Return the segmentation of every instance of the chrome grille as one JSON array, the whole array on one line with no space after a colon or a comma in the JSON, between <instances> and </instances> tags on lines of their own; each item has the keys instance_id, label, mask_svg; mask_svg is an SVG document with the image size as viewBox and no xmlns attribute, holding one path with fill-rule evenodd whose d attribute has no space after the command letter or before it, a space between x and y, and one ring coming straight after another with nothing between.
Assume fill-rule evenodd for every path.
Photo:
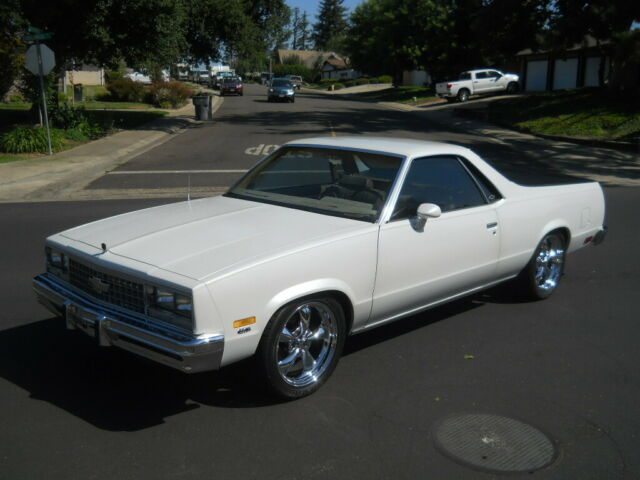
<instances>
[{"instance_id":1,"label":"chrome grille","mask_svg":"<svg viewBox=\"0 0 640 480\"><path fill-rule=\"evenodd\" d=\"M69 280L71 284L95 298L114 305L130 310L141 313L145 313L144 290L143 284L138 283L97 270L74 260L70 258L69 265Z\"/></svg>"}]
</instances>

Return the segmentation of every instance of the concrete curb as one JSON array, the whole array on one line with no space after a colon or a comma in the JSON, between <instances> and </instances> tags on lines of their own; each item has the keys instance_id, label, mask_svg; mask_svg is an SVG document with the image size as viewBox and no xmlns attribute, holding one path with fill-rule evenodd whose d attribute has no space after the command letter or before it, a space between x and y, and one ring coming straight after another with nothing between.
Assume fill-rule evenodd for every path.
<instances>
[{"instance_id":1,"label":"concrete curb","mask_svg":"<svg viewBox=\"0 0 640 480\"><path fill-rule=\"evenodd\" d=\"M187 105L165 116L135 129L122 131L51 156L18 161L0 165L0 202L41 201L72 199L89 184L105 173L130 160L166 142L192 125L204 123L193 119L193 105ZM213 108L214 114L224 102L222 98L215 94Z\"/></svg>"}]
</instances>

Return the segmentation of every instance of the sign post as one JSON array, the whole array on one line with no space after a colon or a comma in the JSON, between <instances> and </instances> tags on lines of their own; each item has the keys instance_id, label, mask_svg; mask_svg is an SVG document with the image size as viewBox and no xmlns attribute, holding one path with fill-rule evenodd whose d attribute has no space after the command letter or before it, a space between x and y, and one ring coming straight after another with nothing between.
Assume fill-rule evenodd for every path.
<instances>
[{"instance_id":1,"label":"sign post","mask_svg":"<svg viewBox=\"0 0 640 480\"><path fill-rule=\"evenodd\" d=\"M43 32L43 31L34 27L29 27L30 34L23 37L24 41L34 41L37 43L29 48L26 53L25 66L32 73L39 76L42 104L47 135L49 154L52 155L51 137L48 116L43 76L48 74L55 65L55 57L53 51L39 41L51 38L52 34Z\"/></svg>"}]
</instances>

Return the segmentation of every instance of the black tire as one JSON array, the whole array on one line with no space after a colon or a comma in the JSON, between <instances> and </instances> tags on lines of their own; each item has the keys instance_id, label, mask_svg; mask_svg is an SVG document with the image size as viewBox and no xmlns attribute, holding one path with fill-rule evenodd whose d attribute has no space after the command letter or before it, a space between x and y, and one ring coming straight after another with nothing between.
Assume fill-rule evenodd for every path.
<instances>
[{"instance_id":1,"label":"black tire","mask_svg":"<svg viewBox=\"0 0 640 480\"><path fill-rule=\"evenodd\" d=\"M506 92L509 94L514 94L518 92L519 88L519 84L516 82L510 82L507 86Z\"/></svg>"},{"instance_id":2,"label":"black tire","mask_svg":"<svg viewBox=\"0 0 640 480\"><path fill-rule=\"evenodd\" d=\"M457 98L459 102L464 102L468 101L470 92L468 91L470 90L462 88L458 93Z\"/></svg>"},{"instance_id":3,"label":"black tire","mask_svg":"<svg viewBox=\"0 0 640 480\"><path fill-rule=\"evenodd\" d=\"M523 295L528 299L537 300L548 298L557 288L564 271L566 255L566 241L563 235L558 232L551 232L544 237L537 246L533 256L527 265L520 274L518 278Z\"/></svg>"},{"instance_id":4,"label":"black tire","mask_svg":"<svg viewBox=\"0 0 640 480\"><path fill-rule=\"evenodd\" d=\"M296 301L280 309L272 318L263 333L256 356L263 377L269 390L280 398L289 399L301 398L318 390L327 380L333 372L341 355L346 334L344 313L340 304L332 297L311 297Z\"/></svg>"}]
</instances>

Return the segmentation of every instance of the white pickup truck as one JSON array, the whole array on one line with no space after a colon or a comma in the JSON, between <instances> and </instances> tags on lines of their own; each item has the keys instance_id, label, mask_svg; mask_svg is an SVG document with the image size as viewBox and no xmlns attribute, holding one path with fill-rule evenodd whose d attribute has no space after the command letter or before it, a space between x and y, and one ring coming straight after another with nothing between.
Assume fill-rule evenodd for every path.
<instances>
[{"instance_id":1,"label":"white pickup truck","mask_svg":"<svg viewBox=\"0 0 640 480\"><path fill-rule=\"evenodd\" d=\"M493 69L478 69L466 71L461 73L458 80L436 83L436 94L440 97L452 101L457 100L463 102L468 100L471 95L480 95L501 92L514 93L518 91L519 87L519 76L515 74L506 73Z\"/></svg>"}]
</instances>

